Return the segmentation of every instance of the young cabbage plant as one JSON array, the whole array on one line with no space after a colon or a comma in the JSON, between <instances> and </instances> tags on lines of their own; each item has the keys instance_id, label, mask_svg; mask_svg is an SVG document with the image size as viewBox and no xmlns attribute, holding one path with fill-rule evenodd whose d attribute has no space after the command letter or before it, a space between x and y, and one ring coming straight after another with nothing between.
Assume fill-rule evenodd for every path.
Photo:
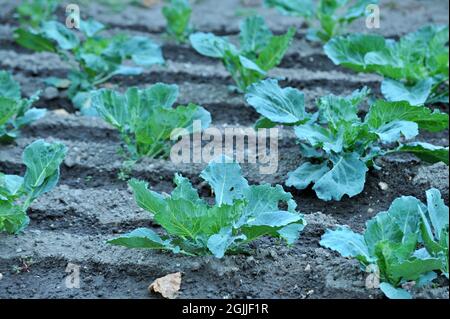
<instances>
[{"instance_id":1,"label":"young cabbage plant","mask_svg":"<svg viewBox=\"0 0 450 319\"><path fill-rule=\"evenodd\" d=\"M294 126L295 132L300 141L300 152L305 161L299 168L288 174L287 186L292 186L298 189L306 189L311 183L318 197L323 200L340 200L345 194L351 197L363 192L367 172L370 167L380 168L373 162L377 157L396 152L409 152L430 163L445 162L448 166L449 158L448 147L435 146L427 143L412 141L419 133L419 128L432 133L448 129L448 114L436 110L432 111L425 107L413 106L406 102L390 102L378 100L371 105L368 113L362 120L358 115L358 106L365 101L370 92L366 87L347 96L328 95L317 100L318 113L312 114L305 111L304 94L295 88L279 88L277 80L269 79L250 86L246 96L247 102L264 117L257 122L257 127L270 127L278 124Z\"/></svg>"},{"instance_id":2,"label":"young cabbage plant","mask_svg":"<svg viewBox=\"0 0 450 319\"><path fill-rule=\"evenodd\" d=\"M440 192L436 189L427 190L427 206L414 197L406 196L395 199L387 212L381 212L366 223L366 229L363 234L356 233L345 226L341 226L334 230L327 230L321 239L320 244L324 247L337 251L344 257L356 258L361 264L363 270L370 273L380 282L379 287L387 297L395 299L411 299L411 294L401 286L411 281L420 287L431 283L436 277L435 271L441 270L448 278L448 244L449 210L442 200ZM434 230L430 227L430 223L434 225ZM426 249L421 247L425 245Z\"/></svg>"},{"instance_id":3,"label":"young cabbage plant","mask_svg":"<svg viewBox=\"0 0 450 319\"><path fill-rule=\"evenodd\" d=\"M449 85L449 50L448 46L449 36L448 26L440 26L430 25L425 26L414 32L406 35L398 41L386 39L379 35L367 34L354 34L344 37L337 37L328 42L324 47L325 53L336 65L341 65L357 72L375 73L385 76L380 89L387 100L392 101L407 101L413 105L421 105L439 102L448 103Z\"/></svg>"},{"instance_id":4,"label":"young cabbage plant","mask_svg":"<svg viewBox=\"0 0 450 319\"><path fill-rule=\"evenodd\" d=\"M296 211L296 204L290 193L285 192L279 184L274 187L268 184L249 185L247 180L242 176L239 164L231 162L227 158L223 157L210 163L200 176L210 185L215 195L215 204L211 205L199 197L197 192L192 186L189 180L177 174L174 179L176 187L171 194L166 196L149 190L147 183L133 179L128 183L133 190L136 201L140 207L153 214L154 222L162 226L165 232L161 235L148 228L140 228L114 239L108 243L133 248L143 248L163 250L190 255L213 255L218 258L222 258L227 252L234 253L241 251L244 246L262 236L269 236L285 240L287 244L293 244L298 238L306 223L302 215Z\"/></svg>"},{"instance_id":5,"label":"young cabbage plant","mask_svg":"<svg viewBox=\"0 0 450 319\"><path fill-rule=\"evenodd\" d=\"M149 157L167 156L170 152L171 142L182 134L187 134L207 128L211 122L211 114L202 107L191 103L186 106L180 106L173 108L179 93L178 86L158 83L142 90L134 87L127 90L125 94L106 89L102 89L92 93L92 104L96 109L98 113L104 120L118 129L126 145L129 153L134 160L144 156ZM197 128L194 121L200 121Z\"/></svg>"},{"instance_id":6,"label":"young cabbage plant","mask_svg":"<svg viewBox=\"0 0 450 319\"><path fill-rule=\"evenodd\" d=\"M68 75L70 82L68 89L68 95L72 100L73 104L85 114L90 115L96 115L91 105L89 92L110 79L116 75L138 75L144 70L140 67L149 67L156 64L164 64L161 48L148 38L141 36L129 36L121 34L106 38L98 35L104 28L103 24L93 20L80 21L80 30L84 36L82 40L78 37L77 33L56 21L46 21L41 24L39 31L20 29L15 30L16 42L26 48L38 51L47 51L57 53L64 59L70 62L71 68ZM132 60L137 66L127 66L123 64L127 60ZM57 86L63 81L53 78L50 82Z\"/></svg>"},{"instance_id":7,"label":"young cabbage plant","mask_svg":"<svg viewBox=\"0 0 450 319\"><path fill-rule=\"evenodd\" d=\"M38 29L42 21L47 21L52 20L55 18L54 14L61 0L26 0L16 7L16 14L19 20L20 25L23 29L29 27L35 30Z\"/></svg>"},{"instance_id":8,"label":"young cabbage plant","mask_svg":"<svg viewBox=\"0 0 450 319\"><path fill-rule=\"evenodd\" d=\"M347 26L354 21L366 15L367 7L370 4L377 4L378 0L321 0L317 1L309 0L265 0L265 5L271 8L275 8L283 14L293 16L301 17L305 19L310 28L308 29L307 38L312 41L319 41L326 42L336 35L344 33Z\"/></svg>"},{"instance_id":9,"label":"young cabbage plant","mask_svg":"<svg viewBox=\"0 0 450 319\"><path fill-rule=\"evenodd\" d=\"M60 143L47 143L42 140L37 140L25 148L23 155L23 162L27 168L24 177L0 173L0 232L6 232L10 234L17 234L29 225L29 218L26 213L28 208L34 200L43 194L52 190L58 182L60 171L60 165L64 159L67 151L66 147Z\"/></svg>"},{"instance_id":10,"label":"young cabbage plant","mask_svg":"<svg viewBox=\"0 0 450 319\"><path fill-rule=\"evenodd\" d=\"M432 189L426 192L427 202L427 209L423 210L421 206L419 206L419 211L421 219L420 228L420 232L425 248L421 248L421 253L426 256L431 256L435 258L439 258L442 262L441 272L449 279L449 208L445 205L440 193L437 189Z\"/></svg>"},{"instance_id":11,"label":"young cabbage plant","mask_svg":"<svg viewBox=\"0 0 450 319\"><path fill-rule=\"evenodd\" d=\"M0 71L0 143L7 143L12 141L18 137L21 128L42 117L45 115L46 110L44 109L31 108L32 104L39 99L39 92L35 93L31 98L25 99L21 97L21 89L20 84L15 81L10 73L5 71Z\"/></svg>"},{"instance_id":12,"label":"young cabbage plant","mask_svg":"<svg viewBox=\"0 0 450 319\"><path fill-rule=\"evenodd\" d=\"M163 7L162 12L166 20L167 24L166 30L168 35L179 43L183 43L187 41L188 37L192 30L190 26L190 20L192 9L190 5L189 0L165 0L166 5Z\"/></svg>"},{"instance_id":13,"label":"young cabbage plant","mask_svg":"<svg viewBox=\"0 0 450 319\"><path fill-rule=\"evenodd\" d=\"M221 59L225 67L230 73L237 87L240 91L245 92L248 86L267 77L267 72L277 66L281 61L289 47L295 34L295 29L290 28L286 34L277 36L273 35L261 16L252 16L247 18L241 23L239 39L240 45L239 49L226 38L216 36L210 33L195 33L190 36L190 41L194 49L199 53L209 57Z\"/></svg>"}]
</instances>

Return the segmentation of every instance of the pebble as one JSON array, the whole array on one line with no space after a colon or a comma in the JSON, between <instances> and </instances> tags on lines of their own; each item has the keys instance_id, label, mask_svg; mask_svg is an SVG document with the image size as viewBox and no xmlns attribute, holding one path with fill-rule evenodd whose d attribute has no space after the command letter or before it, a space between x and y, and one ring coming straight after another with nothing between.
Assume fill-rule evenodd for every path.
<instances>
[{"instance_id":1,"label":"pebble","mask_svg":"<svg viewBox=\"0 0 450 319\"><path fill-rule=\"evenodd\" d=\"M51 100L56 98L60 95L59 94L58 90L54 87L47 87L44 91L43 95L44 99L49 100Z\"/></svg>"},{"instance_id":2,"label":"pebble","mask_svg":"<svg viewBox=\"0 0 450 319\"><path fill-rule=\"evenodd\" d=\"M201 264L198 262L193 262L191 265L191 270L193 271L197 271L201 268Z\"/></svg>"},{"instance_id":3,"label":"pebble","mask_svg":"<svg viewBox=\"0 0 450 319\"><path fill-rule=\"evenodd\" d=\"M308 264L307 265L304 270L304 271L308 272L311 271L311 266L312 265Z\"/></svg>"},{"instance_id":4,"label":"pebble","mask_svg":"<svg viewBox=\"0 0 450 319\"><path fill-rule=\"evenodd\" d=\"M3 278L3 274L1 272L0 274L0 280L4 279Z\"/></svg>"},{"instance_id":5,"label":"pebble","mask_svg":"<svg viewBox=\"0 0 450 319\"><path fill-rule=\"evenodd\" d=\"M53 111L53 115L54 114L58 116L69 116L69 113L64 109L57 109Z\"/></svg>"},{"instance_id":6,"label":"pebble","mask_svg":"<svg viewBox=\"0 0 450 319\"><path fill-rule=\"evenodd\" d=\"M367 212L370 214L372 214L374 211L374 209L372 208L368 208Z\"/></svg>"},{"instance_id":7,"label":"pebble","mask_svg":"<svg viewBox=\"0 0 450 319\"><path fill-rule=\"evenodd\" d=\"M389 187L387 183L383 182L379 182L378 186L379 186L381 190L386 191Z\"/></svg>"}]
</instances>

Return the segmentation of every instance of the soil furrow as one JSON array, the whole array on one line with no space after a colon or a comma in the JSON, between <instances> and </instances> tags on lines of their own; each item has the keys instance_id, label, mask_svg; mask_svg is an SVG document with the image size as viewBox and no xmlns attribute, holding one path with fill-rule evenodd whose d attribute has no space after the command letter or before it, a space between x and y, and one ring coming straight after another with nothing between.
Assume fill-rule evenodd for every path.
<instances>
[{"instance_id":1,"label":"soil furrow","mask_svg":"<svg viewBox=\"0 0 450 319\"><path fill-rule=\"evenodd\" d=\"M119 274L122 281L142 282L141 288L127 294L132 296L146 297L145 292L147 285L156 278L172 272L179 271L183 273L183 288L181 298L190 296L193 290L197 290L206 297L210 295L223 297L227 295L234 297L268 297L270 292L272 298L306 296L306 292L313 287L322 293L325 290L343 295L364 293L362 275L355 262L341 258L338 263L333 255L318 246L318 241L324 227L333 225L334 221L318 213L308 217L309 230L305 229L299 242L292 248L275 245L271 240L263 239L250 245L251 257L243 255L226 257L220 261L211 257L187 257L146 250L134 250L111 246L104 242L112 236L98 235L87 236L55 231L45 231L30 229L23 235L0 238L3 244L0 248L0 270L4 275L0 288L4 285L8 289L0 289L0 297L18 293L9 282L22 283L29 273L22 272L24 263L30 273L39 273L41 279L50 275L48 263L52 263L53 276L46 281L50 284L59 283L68 275L63 272L69 262L81 267L80 279L84 290L92 289L90 277L104 277L103 285L111 290L99 288L106 297L123 292L117 285L111 289ZM269 278L276 274L283 278L295 276L307 285L301 287L285 286L280 282L275 283ZM328 276L326 270L331 267L337 271L333 274L339 276L340 280L348 280L350 285L344 288L336 284L333 276ZM255 281L266 288L261 290L252 288ZM309 273L302 270L309 265L314 271ZM58 295L72 292L59 288ZM78 295L85 297L87 291L82 291L83 295ZM248 273L249 267L255 270ZM26 295L26 288L21 293ZM126 284L121 286L129 288ZM90 270L95 266L95 271Z\"/></svg>"},{"instance_id":2,"label":"soil furrow","mask_svg":"<svg viewBox=\"0 0 450 319\"><path fill-rule=\"evenodd\" d=\"M71 188L65 185L60 185L51 192L33 202L29 212L31 220L30 228L44 230L63 230L70 233L94 235L99 233L109 234L131 230L140 227L148 227L151 223L152 219L151 214L139 208L136 204L131 191L125 190L83 189ZM160 187L163 185L157 185L157 187L152 189L159 192L167 190Z\"/></svg>"},{"instance_id":3,"label":"soil furrow","mask_svg":"<svg viewBox=\"0 0 450 319\"><path fill-rule=\"evenodd\" d=\"M297 242L288 248L275 239L262 238L250 244L244 252L219 259L210 256L191 257L158 251L118 247L107 244L107 240L139 227L147 227L160 234L164 230L153 222L151 214L137 207L126 180L133 177L148 181L151 189L161 193L170 193L175 186L172 181L175 173L179 173L191 180L193 186L208 203L215 202L210 187L198 176L207 163L176 164L169 159L142 159L131 168L123 167L124 157L120 151L121 141L117 132L101 119L79 116L64 90L59 91L45 86L44 79L50 76L66 78L69 70L68 63L54 54L32 52L16 45L11 34L19 24L13 13L18 2L0 0L0 69L11 71L22 86L23 95L28 96L42 89L41 99L35 106L55 110L23 130L22 135L11 145L0 145L0 172L8 174L23 174L25 170L21 157L24 148L38 138L66 143L69 151L61 167L61 177L57 187L34 201L28 211L31 221L29 227L17 235L0 234L0 299L17 298L161 298L148 292L147 287L156 278L178 271L182 272L182 284L179 298L310 298L337 298L350 299L383 297L380 290L366 288L367 275L356 260L350 260L320 246L319 241L325 230L343 224L359 232L363 231L366 222L379 212L387 210L395 198L411 195L425 202L425 191L433 187L440 190L445 203L449 204L449 170L444 163L429 165L408 154L391 155L375 160L381 170L369 169L363 193L351 198L345 197L339 202L322 202L310 187L302 191L284 186L288 172L297 168L302 161L292 128L281 128L278 143L278 153L267 159L270 163L241 164L242 172L250 184L281 184L293 197L308 223ZM103 2L79 0L82 18L92 17L108 25L105 36L120 33L148 36L161 46L167 62L165 66L156 66L134 77L117 76L103 86L123 91L130 86L146 87L156 82L175 83L180 89L179 104L195 103L204 106L212 115L213 125L220 129L252 126L260 116L246 104L243 96L229 88L234 83L220 61L199 55L187 44L176 44L164 36L165 22L161 12L161 1L150 9L128 4L115 12ZM378 98L381 77L368 74L357 74L335 65L324 55L322 45L305 40L307 27L302 18L284 16L262 6L263 0L193 0L192 22L196 30L228 36L233 43L238 43L239 24L246 15L258 13L265 17L271 30L277 34L285 33L289 26L297 27L296 37L279 67L271 71L269 76L280 79L280 86L292 86L305 91L307 109L314 111L315 99L330 93L342 95L367 85ZM348 31L377 33L395 39L428 23L448 24L448 2L409 0L402 1L380 0L380 29L367 29L364 19L359 19L349 26ZM448 280L440 275L431 285L414 294L414 298L449 298ZM449 146L448 131L438 133L421 133L417 139L438 145ZM70 267L80 267L80 287L69 289ZM57 19L64 23L67 0L57 9ZM274 164L273 174L262 174L269 164ZM448 105L436 104L437 108L448 113ZM365 104L360 111L361 118L368 111ZM247 156L254 155L254 151L247 151Z\"/></svg>"},{"instance_id":4,"label":"soil furrow","mask_svg":"<svg viewBox=\"0 0 450 319\"><path fill-rule=\"evenodd\" d=\"M280 15L275 10L264 8L261 1L257 0L249 3L244 3L239 0L216 1L212 0L206 0L193 4L192 22L196 29L223 35L235 34L239 32L239 24L245 14L256 12L266 18L269 27L276 33L283 33L290 26L298 27L297 37L302 38L307 33L304 27L304 19ZM418 26L430 23L448 23L448 3L438 0L424 2L411 0L393 4L390 0L383 0L379 3L382 14L380 28L367 30L364 19L360 19L352 23L348 29L349 32L359 32L366 30L393 37L415 30ZM150 8L144 8L137 6L126 6L122 9L116 11L103 4L92 2L84 2L80 7L83 17L92 17L112 27L154 33L165 32L165 21L161 13L161 5L157 5ZM15 24L14 13L16 3L6 0L1 0L2 12L0 16L0 23ZM58 10L58 20L65 21L64 4ZM407 18L409 23L400 23L397 21L403 21ZM411 16L411 9L415 14Z\"/></svg>"},{"instance_id":5,"label":"soil furrow","mask_svg":"<svg viewBox=\"0 0 450 319\"><path fill-rule=\"evenodd\" d=\"M281 68L302 68L321 71L334 70L346 73L353 73L349 70L335 65L323 52L321 43L311 43L301 39L296 39L291 45L279 66ZM217 64L218 60L204 56L198 53L188 44L180 44L168 41L164 36L157 36L143 32L137 32L132 30L116 29L112 29L104 32L105 36L126 32L127 34L145 36L150 38L160 45L165 59L185 63L192 63L208 65L212 65ZM14 29L16 27L9 25L2 25L0 29L0 47L5 51L9 50L21 54L31 54L34 52L22 47L12 40ZM230 41L238 44L239 40L237 36L230 36Z\"/></svg>"},{"instance_id":6,"label":"soil furrow","mask_svg":"<svg viewBox=\"0 0 450 319\"><path fill-rule=\"evenodd\" d=\"M363 193L353 198L344 197L340 202L326 202L319 200L311 189L299 191L292 188L288 189L294 196L302 212L309 213L319 211L332 215L342 223L349 224L358 229L362 228L365 221L382 209L387 209L391 202L396 198L403 195L411 195L423 199L425 190L430 187L437 187L444 195L448 194L448 171L446 165L442 164L443 167L433 171L432 166L418 162L413 156L406 154L400 156L391 156L378 161L378 165L382 167L382 171L372 170L368 173L366 185ZM127 184L118 178L122 170L122 162L114 146L102 144L65 141L70 150L62 168L60 184L73 188L92 189L101 189L107 191L126 190ZM160 159L144 159L129 172L129 177L139 178L147 181L158 190L169 193L173 187L172 180L175 173L180 173L190 179L203 196L210 197L210 190L203 182L199 175L205 164L176 164ZM280 146L279 153L278 169L275 173L267 175L261 174L259 168L267 165L257 164L242 164L243 172L247 179L253 184L266 182L272 184L284 184L288 172L297 168L301 162L295 142L285 138ZM5 173L16 174L23 174L24 168L20 158L23 147L32 141L25 138L18 140L20 146L11 146L0 151L0 170ZM388 184L388 190L380 190L380 182ZM431 173L427 173L428 167L431 167ZM402 184L402 188L397 187Z\"/></svg>"},{"instance_id":7,"label":"soil furrow","mask_svg":"<svg viewBox=\"0 0 450 319\"><path fill-rule=\"evenodd\" d=\"M318 237L323 231L324 226L332 224L332 220L324 220L323 216L317 215L310 219L310 230L304 232L298 243L291 248L275 245L272 241L264 239L250 245L251 258L244 255L234 256L227 256L221 260L210 257L187 257L146 250L134 250L110 246L104 241L111 237L99 236L81 236L70 234L31 230L25 234L17 237L0 238L6 244L0 247L0 269L4 277L0 284L0 297L16 296L33 297L33 293L53 298L64 296L70 296L74 298L101 297L121 297L148 298L146 289L151 280L181 270L183 277L180 298L317 298L325 296L333 298L381 298L381 293L376 290L365 290L364 285L365 277L356 261L339 257L317 245ZM79 267L80 289L69 289L65 286L68 263ZM26 289L34 273L40 275L32 281L38 280L44 287L38 291ZM431 289L430 295L442 293L442 288ZM290 284L291 280L301 282L301 286ZM274 275L282 279L273 282ZM20 251L15 247L21 247Z\"/></svg>"},{"instance_id":8,"label":"soil furrow","mask_svg":"<svg viewBox=\"0 0 450 319\"><path fill-rule=\"evenodd\" d=\"M119 179L119 175L123 170L123 164L124 158L119 154L120 144L110 144L78 141L60 140L67 146L69 150L62 168L62 181L70 186L85 185L89 187L120 187L124 183ZM249 177L250 181L259 181L273 183L282 183L285 179L286 174L298 167L301 159L293 132L289 130L280 130L282 138L278 141L278 151L279 159L277 163L269 158L266 162L251 164L247 163L243 165L244 170L248 169L251 173ZM203 169L206 164L200 162L184 164L176 164L169 160L144 158L136 164L130 172L131 176L145 178L154 184L166 180L171 181L175 172L179 172L198 181L199 172ZM3 171L11 173L23 173L23 166L21 158L22 152L25 147L34 141L34 138L23 137L17 140L17 145L8 145L0 149L0 166ZM449 145L445 137L441 137L435 141L441 141L441 145ZM272 149L268 156L276 156ZM402 157L413 158L405 153ZM268 171L276 173L268 174L263 174Z\"/></svg>"},{"instance_id":9,"label":"soil furrow","mask_svg":"<svg viewBox=\"0 0 450 319\"><path fill-rule=\"evenodd\" d=\"M229 74L219 62L212 64L184 63L176 61L167 60L165 67L156 66L149 70L146 70L140 75L129 77L117 76L112 79L110 83L119 83L125 79L129 85L135 85L143 83L161 82L176 83L188 82L218 84L233 84ZM313 87L322 82L331 82L335 85L346 86L350 89L364 85L370 85L374 86L380 81L381 77L370 74L362 74L346 73L331 70L330 72L318 71L313 71L306 69L276 68L268 74L272 77L286 79L286 82L306 86ZM51 76L62 76L68 69L67 64L60 60L58 56L50 53L44 53L20 54L18 59L17 52L5 50L0 50L0 65L5 68L12 69L16 71L31 72L27 75L38 74L42 77ZM37 60L42 61L46 63L36 63Z\"/></svg>"}]
</instances>

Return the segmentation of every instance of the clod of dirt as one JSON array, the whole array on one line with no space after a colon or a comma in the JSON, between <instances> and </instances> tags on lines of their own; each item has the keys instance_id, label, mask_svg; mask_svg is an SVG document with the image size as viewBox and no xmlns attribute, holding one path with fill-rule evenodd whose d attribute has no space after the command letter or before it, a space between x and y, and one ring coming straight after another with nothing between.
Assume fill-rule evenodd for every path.
<instances>
[{"instance_id":1,"label":"clod of dirt","mask_svg":"<svg viewBox=\"0 0 450 319\"><path fill-rule=\"evenodd\" d=\"M161 294L164 298L171 299L175 299L177 296L181 286L181 272L176 272L178 273L173 273L157 279L148 287L149 292L156 292Z\"/></svg>"},{"instance_id":2,"label":"clod of dirt","mask_svg":"<svg viewBox=\"0 0 450 319\"><path fill-rule=\"evenodd\" d=\"M59 95L59 91L54 87L48 87L44 90L43 97L46 100L52 100L58 97Z\"/></svg>"},{"instance_id":3,"label":"clod of dirt","mask_svg":"<svg viewBox=\"0 0 450 319\"><path fill-rule=\"evenodd\" d=\"M388 190L389 188L388 184L384 182L379 182L378 185L381 190L384 191Z\"/></svg>"},{"instance_id":4,"label":"clod of dirt","mask_svg":"<svg viewBox=\"0 0 450 319\"><path fill-rule=\"evenodd\" d=\"M202 266L201 263L197 262L193 262L191 265L191 271L196 271L200 270Z\"/></svg>"},{"instance_id":5,"label":"clod of dirt","mask_svg":"<svg viewBox=\"0 0 450 319\"><path fill-rule=\"evenodd\" d=\"M69 114L66 110L62 109L57 109L53 111L54 114L58 116L69 116Z\"/></svg>"},{"instance_id":6,"label":"clod of dirt","mask_svg":"<svg viewBox=\"0 0 450 319\"><path fill-rule=\"evenodd\" d=\"M429 188L435 188L439 189L444 199L449 197L449 172L448 167L444 162L440 162L429 166L421 166L418 171L417 175L413 178L413 184L419 186Z\"/></svg>"},{"instance_id":7,"label":"clod of dirt","mask_svg":"<svg viewBox=\"0 0 450 319\"><path fill-rule=\"evenodd\" d=\"M319 226L319 227L324 229L333 227L338 224L338 223L335 218L332 217L321 212L316 212L314 213L305 215L305 218L309 227L313 226Z\"/></svg>"}]
</instances>

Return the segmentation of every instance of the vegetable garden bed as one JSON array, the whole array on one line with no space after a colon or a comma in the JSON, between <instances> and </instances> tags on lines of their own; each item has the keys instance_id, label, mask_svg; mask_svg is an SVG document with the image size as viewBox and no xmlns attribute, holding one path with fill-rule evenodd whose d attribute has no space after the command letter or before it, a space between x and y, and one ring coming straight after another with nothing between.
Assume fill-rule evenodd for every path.
<instances>
[{"instance_id":1,"label":"vegetable garden bed","mask_svg":"<svg viewBox=\"0 0 450 319\"><path fill-rule=\"evenodd\" d=\"M295 135L290 127L280 128L278 172L270 175L260 175L256 165L242 163L243 174L251 184L267 183L283 185L285 190L291 193L308 224L295 244L289 247L274 239L263 238L251 243L247 254L227 255L220 260L212 256L193 257L152 250L133 250L107 244L107 240L140 227L147 227L158 233L163 232L149 214L137 206L126 181L118 179L124 158L117 152L122 140L116 130L99 118L82 116L74 108L64 92L47 90L43 80L50 76L65 76L68 67L57 55L50 53L34 53L13 43L12 32L17 23L12 16L14 1L1 1L0 20L0 69L11 71L22 87L22 94L29 97L38 89L45 91L36 105L50 110L45 117L23 129L21 136L11 145L0 145L0 172L23 175L25 169L21 157L25 147L40 138L50 141L62 141L69 150L62 165L59 185L32 203L28 213L31 221L26 231L18 235L0 234L0 298L160 298L147 292L148 285L155 279L178 271L182 272L181 298L383 298L379 289L366 289L366 275L356 260L344 258L318 244L326 229L346 224L354 231L363 232L366 222L380 212L387 210L393 201L400 196L414 196L426 204L425 191L433 187L439 189L447 206L449 190L448 166L442 163L430 165L409 154L388 155L375 161L383 170L369 170L363 192L355 197L329 202L320 200L310 188L301 191L285 185L287 173L296 169L301 161ZM180 94L177 104L197 103L210 112L214 125L222 129L229 126L251 127L260 115L246 103L244 95L230 91L228 87L233 83L220 61L199 55L189 46L166 41L162 34L165 29L159 6L145 9L129 6L117 13L102 4L81 5L81 13L109 25L112 34L118 31L150 37L162 46L166 66L153 67L139 76L116 76L106 84L123 92L130 86L146 87L157 82L180 85ZM381 96L379 85L381 77L370 74L358 74L333 64L323 52L322 46L305 40L306 29L298 18L287 18L270 9L261 9L260 1L203 0L193 5L193 23L199 31L236 36L240 19L236 14L236 7L261 12L274 33L281 34L293 25L299 28L292 45L280 65L269 73L274 77L285 77L279 85L297 88L305 93L307 109L314 109L314 100L327 94L346 95L366 85L377 96ZM448 24L448 2L438 0L428 1L408 0L395 2L381 1L382 15L381 28L376 31L388 37L397 38L425 23ZM215 197L199 176L205 164L173 164L169 160L144 158L132 168L129 176L147 181L153 191L169 193L174 189L173 178L177 172L189 179L202 196L212 203ZM415 292L414 298L449 298L448 279L439 275L434 285ZM421 132L417 140L441 146L449 146L448 129L438 133ZM79 289L68 289L65 285L68 263L79 265L81 269L81 284ZM364 22L359 20L350 25L350 31L359 30ZM432 106L448 114L448 105L439 103ZM359 115L365 115L369 110L359 109Z\"/></svg>"}]
</instances>

